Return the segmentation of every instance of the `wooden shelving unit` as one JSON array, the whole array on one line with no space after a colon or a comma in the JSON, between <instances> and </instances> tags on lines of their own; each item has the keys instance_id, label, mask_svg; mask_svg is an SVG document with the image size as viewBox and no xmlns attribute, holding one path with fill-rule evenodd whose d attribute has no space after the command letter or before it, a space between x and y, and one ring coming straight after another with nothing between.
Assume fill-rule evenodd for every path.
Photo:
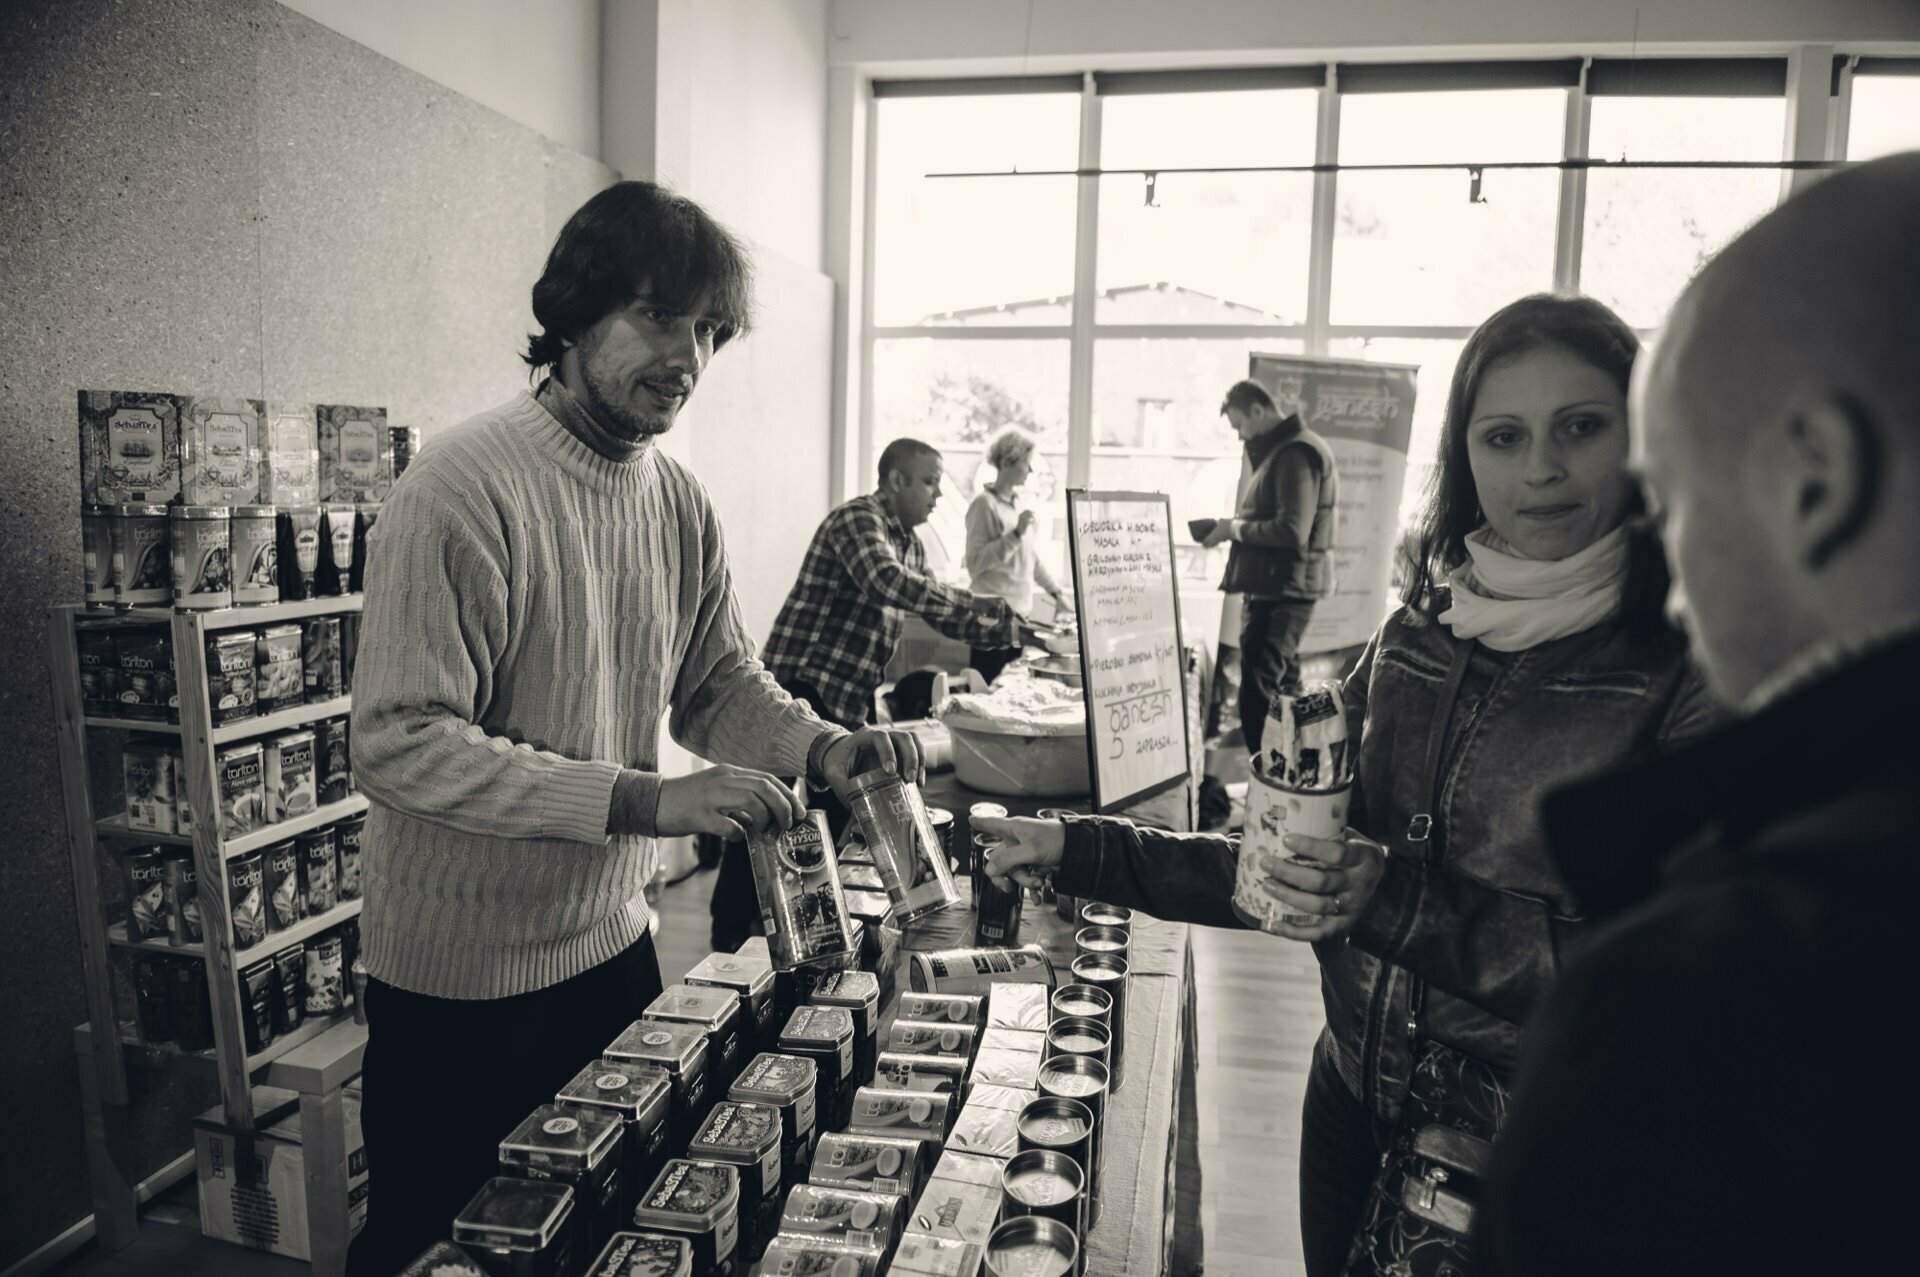
<instances>
[{"instance_id":1,"label":"wooden shelving unit","mask_svg":"<svg viewBox=\"0 0 1920 1277\"><path fill-rule=\"evenodd\" d=\"M297 818L228 839L218 833L215 752L225 745L350 714L350 695L215 726L211 717L205 650L208 633L360 611L360 595L267 606L193 613L151 608L105 614L75 606L55 607L48 617L47 643L74 887L81 934L88 1021L76 1030L97 1234L104 1251L131 1244L137 1229L136 1183L118 1133L127 1126L129 1050L158 1063L191 1060L217 1069L226 1126L239 1133L255 1130L254 1085L272 1072L333 1089L357 1071L366 1035L347 1013L309 1018L259 1052L248 1053L242 1019L246 1006L237 972L243 968L359 916L357 898L270 935L263 944L236 947L225 893L227 859L364 812L368 801L358 793ZM164 624L171 630L181 721L174 723L85 713L76 640L83 629ZM121 921L108 922L102 885L101 851L144 843L189 846L194 852L204 944L130 940ZM185 790L194 818L191 836L128 829L123 813L96 813L88 761L90 732L159 736L181 743ZM214 1048L200 1053L143 1041L136 1027L118 1018L112 954L116 949L202 959L214 1027ZM316 1221L316 1271L337 1271L345 1255L344 1181L337 1209L329 1202L325 1229ZM314 1118L338 1123L339 1097L318 1090L312 1097ZM332 1143L335 1131L315 1133ZM301 1064L289 1074L289 1057Z\"/></svg>"}]
</instances>

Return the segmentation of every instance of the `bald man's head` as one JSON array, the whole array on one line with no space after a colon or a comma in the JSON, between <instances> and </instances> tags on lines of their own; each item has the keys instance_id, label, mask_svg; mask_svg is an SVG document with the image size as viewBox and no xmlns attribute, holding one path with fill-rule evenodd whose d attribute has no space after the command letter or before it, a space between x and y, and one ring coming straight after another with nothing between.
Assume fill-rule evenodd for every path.
<instances>
[{"instance_id":1,"label":"bald man's head","mask_svg":"<svg viewBox=\"0 0 1920 1277\"><path fill-rule=\"evenodd\" d=\"M1920 614L1920 516L1920 159L1914 152L1835 174L1773 211L1707 264L1676 305L1667 330L1636 377L1635 448L1652 498L1665 515L1664 534L1689 623L1710 676L1725 696L1741 701L1801 652Z\"/></svg>"}]
</instances>

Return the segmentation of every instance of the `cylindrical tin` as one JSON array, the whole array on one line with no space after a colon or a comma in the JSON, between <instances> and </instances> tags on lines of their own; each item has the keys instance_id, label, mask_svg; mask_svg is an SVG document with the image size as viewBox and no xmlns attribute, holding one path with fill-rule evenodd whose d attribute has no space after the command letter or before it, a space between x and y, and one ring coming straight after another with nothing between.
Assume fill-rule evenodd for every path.
<instances>
[{"instance_id":1,"label":"cylindrical tin","mask_svg":"<svg viewBox=\"0 0 1920 1277\"><path fill-rule=\"evenodd\" d=\"M773 966L783 970L811 962L856 952L824 812L814 809L783 833L763 832L752 837L749 857Z\"/></svg>"},{"instance_id":2,"label":"cylindrical tin","mask_svg":"<svg viewBox=\"0 0 1920 1277\"><path fill-rule=\"evenodd\" d=\"M707 1084L709 1044L705 1031L688 1024L638 1019L602 1051L604 1061L622 1068L650 1065L665 1070L673 1082L674 1093L672 1131L674 1147L684 1147L711 1106Z\"/></svg>"},{"instance_id":3,"label":"cylindrical tin","mask_svg":"<svg viewBox=\"0 0 1920 1277\"><path fill-rule=\"evenodd\" d=\"M137 1023L140 1039L148 1045L158 1045L171 1040L173 1036L169 979L174 959L162 955L142 952L135 955L133 963L133 977Z\"/></svg>"},{"instance_id":4,"label":"cylindrical tin","mask_svg":"<svg viewBox=\"0 0 1920 1277\"><path fill-rule=\"evenodd\" d=\"M758 1270L759 1277L878 1277L884 1271L885 1255L879 1249L854 1247L832 1240L782 1234L773 1240Z\"/></svg>"},{"instance_id":5,"label":"cylindrical tin","mask_svg":"<svg viewBox=\"0 0 1920 1277\"><path fill-rule=\"evenodd\" d=\"M1006 818L1009 814L1008 809L1002 804L989 801L974 802L969 807L969 822L978 817L999 818Z\"/></svg>"},{"instance_id":6,"label":"cylindrical tin","mask_svg":"<svg viewBox=\"0 0 1920 1277\"><path fill-rule=\"evenodd\" d=\"M1049 881L1049 885L1053 887L1055 904L1057 915L1061 920L1072 922L1078 918L1081 901L1070 895L1058 891L1057 885ZM1078 818L1079 813L1060 808L1042 808L1036 814L1036 818L1064 823L1070 820Z\"/></svg>"},{"instance_id":7,"label":"cylindrical tin","mask_svg":"<svg viewBox=\"0 0 1920 1277\"><path fill-rule=\"evenodd\" d=\"M877 769L852 778L848 805L856 819L902 924L960 902L945 852L935 833L918 785Z\"/></svg>"},{"instance_id":8,"label":"cylindrical tin","mask_svg":"<svg viewBox=\"0 0 1920 1277\"><path fill-rule=\"evenodd\" d=\"M1023 900L1023 892L1016 883L1011 890L1003 890L989 877L983 874L976 878L976 915L974 939L977 946L1018 946L1020 942Z\"/></svg>"},{"instance_id":9,"label":"cylindrical tin","mask_svg":"<svg viewBox=\"0 0 1920 1277\"><path fill-rule=\"evenodd\" d=\"M340 698L346 692L340 618L336 616L310 617L305 624L302 649L305 698L310 703Z\"/></svg>"},{"instance_id":10,"label":"cylindrical tin","mask_svg":"<svg viewBox=\"0 0 1920 1277\"><path fill-rule=\"evenodd\" d=\"M203 942L204 934L197 889L197 868L193 851L189 848L175 848L167 853L165 860L164 885L164 900L172 944L177 946L196 945Z\"/></svg>"},{"instance_id":11,"label":"cylindrical tin","mask_svg":"<svg viewBox=\"0 0 1920 1277\"><path fill-rule=\"evenodd\" d=\"M118 714L119 670L112 629L102 626L90 626L77 630L76 644L85 713L110 716Z\"/></svg>"},{"instance_id":12,"label":"cylindrical tin","mask_svg":"<svg viewBox=\"0 0 1920 1277\"><path fill-rule=\"evenodd\" d=\"M757 1260L777 1232L782 1201L782 1122L780 1112L771 1106L746 1102L724 1101L716 1105L690 1143L688 1155L694 1159L730 1165L737 1169L740 1181L739 1208L742 1252L747 1261Z\"/></svg>"},{"instance_id":13,"label":"cylindrical tin","mask_svg":"<svg viewBox=\"0 0 1920 1277\"><path fill-rule=\"evenodd\" d=\"M950 871L957 875L961 870L959 851L955 846L955 819L952 811L942 807L928 806L926 810L939 847L945 852Z\"/></svg>"},{"instance_id":14,"label":"cylindrical tin","mask_svg":"<svg viewBox=\"0 0 1920 1277\"><path fill-rule=\"evenodd\" d=\"M295 839L299 852L300 865L307 893L307 915L316 917L336 907L339 902L338 881L338 849L334 828L328 827L300 835Z\"/></svg>"},{"instance_id":15,"label":"cylindrical tin","mask_svg":"<svg viewBox=\"0 0 1920 1277\"><path fill-rule=\"evenodd\" d=\"M257 741L224 748L216 756L216 781L219 803L219 834L232 840L264 826L265 803L262 747Z\"/></svg>"},{"instance_id":16,"label":"cylindrical tin","mask_svg":"<svg viewBox=\"0 0 1920 1277\"><path fill-rule=\"evenodd\" d=\"M970 883L976 909L988 888L988 860L992 851L1005 841L996 835L984 833L972 834L969 864Z\"/></svg>"},{"instance_id":17,"label":"cylindrical tin","mask_svg":"<svg viewBox=\"0 0 1920 1277\"><path fill-rule=\"evenodd\" d=\"M1124 1067L1130 965L1126 959L1116 954L1082 954L1072 962L1071 972L1077 982L1093 985L1107 992L1111 1000L1110 1018L1111 1064L1116 1082L1123 1077Z\"/></svg>"},{"instance_id":18,"label":"cylindrical tin","mask_svg":"<svg viewBox=\"0 0 1920 1277\"><path fill-rule=\"evenodd\" d=\"M563 1183L504 1177L492 1178L454 1219L452 1236L486 1272L523 1277L560 1277L573 1272L576 1232L571 1219L578 1208L571 1186Z\"/></svg>"},{"instance_id":19,"label":"cylindrical tin","mask_svg":"<svg viewBox=\"0 0 1920 1277\"><path fill-rule=\"evenodd\" d=\"M1113 999L1110 990L1088 984L1075 983L1064 986L1052 993L1051 1016L1054 1021L1066 1018L1074 1018L1095 1021L1111 1036Z\"/></svg>"},{"instance_id":20,"label":"cylindrical tin","mask_svg":"<svg viewBox=\"0 0 1920 1277\"><path fill-rule=\"evenodd\" d=\"M923 1144L918 1138L887 1137L855 1132L838 1132L821 1135L809 1171L809 1182L826 1187L850 1187L875 1192L896 1193L912 1199L919 1191Z\"/></svg>"},{"instance_id":21,"label":"cylindrical tin","mask_svg":"<svg viewBox=\"0 0 1920 1277\"><path fill-rule=\"evenodd\" d=\"M304 703L304 672L302 656L302 629L297 623L267 627L256 634L254 655L256 710L263 714L294 707Z\"/></svg>"},{"instance_id":22,"label":"cylindrical tin","mask_svg":"<svg viewBox=\"0 0 1920 1277\"><path fill-rule=\"evenodd\" d=\"M176 772L171 754L165 745L151 738L133 738L122 749L122 775L125 791L125 823L130 832L172 834L176 832L177 814Z\"/></svg>"},{"instance_id":23,"label":"cylindrical tin","mask_svg":"<svg viewBox=\"0 0 1920 1277\"><path fill-rule=\"evenodd\" d=\"M1047 1058L1069 1055L1082 1055L1094 1058L1110 1068L1110 1036L1107 1027L1099 1021L1090 1018L1069 1017L1054 1020L1047 1033Z\"/></svg>"},{"instance_id":24,"label":"cylindrical tin","mask_svg":"<svg viewBox=\"0 0 1920 1277\"><path fill-rule=\"evenodd\" d=\"M1080 920L1085 926L1112 927L1130 931L1134 914L1132 909L1096 901L1085 902L1080 911Z\"/></svg>"},{"instance_id":25,"label":"cylindrical tin","mask_svg":"<svg viewBox=\"0 0 1920 1277\"><path fill-rule=\"evenodd\" d=\"M319 596L343 596L349 592L357 521L356 509L351 505L330 505L322 507L319 534L319 559L316 586Z\"/></svg>"},{"instance_id":26,"label":"cylindrical tin","mask_svg":"<svg viewBox=\"0 0 1920 1277\"><path fill-rule=\"evenodd\" d=\"M125 857L127 896L125 927L128 941L142 941L165 937L170 927L166 909L166 848L156 846L129 851Z\"/></svg>"},{"instance_id":27,"label":"cylindrical tin","mask_svg":"<svg viewBox=\"0 0 1920 1277\"><path fill-rule=\"evenodd\" d=\"M353 552L349 583L350 590L356 593L364 591L364 578L367 562L368 540L381 510L381 502L361 502L355 506L356 520L354 529Z\"/></svg>"},{"instance_id":28,"label":"cylindrical tin","mask_svg":"<svg viewBox=\"0 0 1920 1277\"><path fill-rule=\"evenodd\" d=\"M955 1110L950 1095L925 1092L902 1091L876 1087L861 1087L854 1095L849 1130L882 1135L909 1135L927 1140L936 1146L943 1144Z\"/></svg>"},{"instance_id":29,"label":"cylindrical tin","mask_svg":"<svg viewBox=\"0 0 1920 1277\"><path fill-rule=\"evenodd\" d=\"M362 617L362 613L350 611L341 615L343 682L345 692L351 694L356 667Z\"/></svg>"},{"instance_id":30,"label":"cylindrical tin","mask_svg":"<svg viewBox=\"0 0 1920 1277\"><path fill-rule=\"evenodd\" d=\"M264 743L266 816L269 823L287 821L313 813L317 805L315 753L315 734L309 729L302 729L272 737Z\"/></svg>"},{"instance_id":31,"label":"cylindrical tin","mask_svg":"<svg viewBox=\"0 0 1920 1277\"><path fill-rule=\"evenodd\" d=\"M113 518L111 506L92 504L82 507L84 602L92 610L109 610L115 602L113 568Z\"/></svg>"},{"instance_id":32,"label":"cylindrical tin","mask_svg":"<svg viewBox=\"0 0 1920 1277\"><path fill-rule=\"evenodd\" d=\"M1037 1090L1041 1098L1074 1099L1084 1104L1094 1117L1091 1151L1085 1168L1089 1205L1088 1226L1098 1222L1100 1207L1101 1166L1105 1147L1104 1116L1111 1085L1109 1070L1098 1060L1087 1056L1069 1055L1045 1061L1040 1070Z\"/></svg>"},{"instance_id":33,"label":"cylindrical tin","mask_svg":"<svg viewBox=\"0 0 1920 1277\"><path fill-rule=\"evenodd\" d=\"M1072 1230L1057 1220L1030 1215L1007 1219L995 1228L987 1243L982 1271L983 1277L1065 1277L1079 1271L1080 1257L1079 1241Z\"/></svg>"},{"instance_id":34,"label":"cylindrical tin","mask_svg":"<svg viewBox=\"0 0 1920 1277\"><path fill-rule=\"evenodd\" d=\"M779 1110L782 1121L784 1157L788 1180L803 1180L806 1164L810 1159L817 1126L817 1064L813 1060L790 1054L763 1052L749 1061L729 1090L728 1098L772 1106Z\"/></svg>"},{"instance_id":35,"label":"cylindrical tin","mask_svg":"<svg viewBox=\"0 0 1920 1277\"><path fill-rule=\"evenodd\" d=\"M345 801L352 791L350 760L350 731L348 718L328 719L315 725L316 741L316 800L321 806Z\"/></svg>"},{"instance_id":36,"label":"cylindrical tin","mask_svg":"<svg viewBox=\"0 0 1920 1277\"><path fill-rule=\"evenodd\" d=\"M1077 1163L1085 1174L1093 1168L1095 1126L1093 1111L1080 1100L1056 1096L1035 1098L1022 1109L1018 1119L1018 1143L1021 1150L1042 1149L1065 1155Z\"/></svg>"},{"instance_id":37,"label":"cylindrical tin","mask_svg":"<svg viewBox=\"0 0 1920 1277\"><path fill-rule=\"evenodd\" d=\"M284 1034L298 1028L304 1021L305 946L297 943L273 955L279 984L279 995L275 1003L276 1033Z\"/></svg>"},{"instance_id":38,"label":"cylindrical tin","mask_svg":"<svg viewBox=\"0 0 1920 1277\"><path fill-rule=\"evenodd\" d=\"M343 938L337 929L321 935L307 942L305 951L306 969L305 1013L309 1016L334 1014L345 1008L346 976Z\"/></svg>"},{"instance_id":39,"label":"cylindrical tin","mask_svg":"<svg viewBox=\"0 0 1920 1277\"><path fill-rule=\"evenodd\" d=\"M280 505L277 515L277 555L280 571L280 590L283 601L299 601L315 598L321 554L321 509L318 505L302 506Z\"/></svg>"},{"instance_id":40,"label":"cylindrical tin","mask_svg":"<svg viewBox=\"0 0 1920 1277\"><path fill-rule=\"evenodd\" d=\"M1087 926L1079 929L1075 935L1076 956L1091 954L1114 954L1130 961L1130 933L1124 928L1105 926Z\"/></svg>"},{"instance_id":41,"label":"cylindrical tin","mask_svg":"<svg viewBox=\"0 0 1920 1277\"><path fill-rule=\"evenodd\" d=\"M1002 1219L1025 1216L1055 1220L1069 1228L1077 1238L1086 1232L1086 1187L1084 1170L1075 1160L1061 1152L1044 1149L1030 1149L1017 1153L1007 1161L1001 1175Z\"/></svg>"},{"instance_id":42,"label":"cylindrical tin","mask_svg":"<svg viewBox=\"0 0 1920 1277\"><path fill-rule=\"evenodd\" d=\"M168 506L137 503L113 506L111 575L116 608L165 607L172 601L173 565L169 542Z\"/></svg>"},{"instance_id":43,"label":"cylindrical tin","mask_svg":"<svg viewBox=\"0 0 1920 1277\"><path fill-rule=\"evenodd\" d=\"M158 720L170 717L177 704L177 685L171 648L170 629L158 626L125 626L112 632L116 678L116 712L122 717Z\"/></svg>"},{"instance_id":44,"label":"cylindrical tin","mask_svg":"<svg viewBox=\"0 0 1920 1277\"><path fill-rule=\"evenodd\" d=\"M181 958L167 959L168 1014L171 1024L173 1041L184 1051L209 1051L215 1046L211 1005L204 962L200 958Z\"/></svg>"},{"instance_id":45,"label":"cylindrical tin","mask_svg":"<svg viewBox=\"0 0 1920 1277\"><path fill-rule=\"evenodd\" d=\"M360 899L362 891L361 862L366 819L365 812L338 821L334 826L338 864L338 896L341 901Z\"/></svg>"},{"instance_id":46,"label":"cylindrical tin","mask_svg":"<svg viewBox=\"0 0 1920 1277\"><path fill-rule=\"evenodd\" d=\"M985 995L994 983L1054 983L1055 975L1051 959L1039 945L1028 945L1018 948L982 948L910 952L909 977L912 990L919 993L964 994Z\"/></svg>"},{"instance_id":47,"label":"cylindrical tin","mask_svg":"<svg viewBox=\"0 0 1920 1277\"><path fill-rule=\"evenodd\" d=\"M883 1256L890 1255L902 1232L907 1206L904 1198L895 1194L870 1192L846 1187L800 1184L791 1188L781 1220L781 1233L797 1237L818 1237L838 1242L858 1250L876 1250Z\"/></svg>"},{"instance_id":48,"label":"cylindrical tin","mask_svg":"<svg viewBox=\"0 0 1920 1277\"><path fill-rule=\"evenodd\" d=\"M878 1056L876 1070L876 1085L886 1089L958 1094L964 1086L967 1076L968 1062L967 1056L919 1055L883 1052Z\"/></svg>"},{"instance_id":49,"label":"cylindrical tin","mask_svg":"<svg viewBox=\"0 0 1920 1277\"><path fill-rule=\"evenodd\" d=\"M264 892L267 903L267 927L270 932L288 930L307 916L307 900L303 888L303 877L296 843L292 839L264 848L261 853L264 877Z\"/></svg>"},{"instance_id":50,"label":"cylindrical tin","mask_svg":"<svg viewBox=\"0 0 1920 1277\"><path fill-rule=\"evenodd\" d=\"M271 505L239 505L231 508L232 598L235 605L269 605L280 602L280 571L278 561L277 509Z\"/></svg>"},{"instance_id":51,"label":"cylindrical tin","mask_svg":"<svg viewBox=\"0 0 1920 1277\"><path fill-rule=\"evenodd\" d=\"M208 634L205 643L211 720L218 725L254 716L258 711L257 635L250 631L218 631Z\"/></svg>"},{"instance_id":52,"label":"cylindrical tin","mask_svg":"<svg viewBox=\"0 0 1920 1277\"><path fill-rule=\"evenodd\" d=\"M886 1044L887 1052L898 1054L971 1056L979 1040L975 1026L910 1020L898 1017L889 1028Z\"/></svg>"},{"instance_id":53,"label":"cylindrical tin","mask_svg":"<svg viewBox=\"0 0 1920 1277\"><path fill-rule=\"evenodd\" d=\"M978 995L968 995L908 992L900 995L896 1008L897 1019L934 1023L947 1023L977 1026L983 1025L985 1012L984 999Z\"/></svg>"},{"instance_id":54,"label":"cylindrical tin","mask_svg":"<svg viewBox=\"0 0 1920 1277\"><path fill-rule=\"evenodd\" d=\"M173 561L173 600L175 607L186 610L211 610L232 606L231 532L229 507L184 505L171 507L169 536Z\"/></svg>"},{"instance_id":55,"label":"cylindrical tin","mask_svg":"<svg viewBox=\"0 0 1920 1277\"><path fill-rule=\"evenodd\" d=\"M263 851L256 851L230 858L227 862L227 897L235 947L243 949L262 943L268 935L268 911L266 900Z\"/></svg>"}]
</instances>

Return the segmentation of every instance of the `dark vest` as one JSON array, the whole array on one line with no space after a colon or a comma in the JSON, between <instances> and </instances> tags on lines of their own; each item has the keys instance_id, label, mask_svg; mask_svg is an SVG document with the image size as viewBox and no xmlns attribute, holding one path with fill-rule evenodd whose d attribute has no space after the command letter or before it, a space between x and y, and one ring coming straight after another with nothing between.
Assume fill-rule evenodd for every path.
<instances>
[{"instance_id":1,"label":"dark vest","mask_svg":"<svg viewBox=\"0 0 1920 1277\"><path fill-rule=\"evenodd\" d=\"M1246 447L1253 469L1237 513L1241 519L1268 520L1280 514L1274 470L1279 459L1289 448L1305 448L1313 457L1318 476L1316 509L1304 549L1292 550L1233 542L1221 590L1265 599L1318 600L1333 594L1332 537L1339 479L1332 451L1325 438L1304 426L1296 414Z\"/></svg>"}]
</instances>

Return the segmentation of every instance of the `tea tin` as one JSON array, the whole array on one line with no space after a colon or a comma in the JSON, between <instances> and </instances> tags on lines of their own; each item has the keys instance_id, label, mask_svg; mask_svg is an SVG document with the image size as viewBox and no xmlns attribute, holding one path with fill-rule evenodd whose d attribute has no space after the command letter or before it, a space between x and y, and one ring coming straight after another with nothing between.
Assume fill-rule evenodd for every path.
<instances>
[{"instance_id":1,"label":"tea tin","mask_svg":"<svg viewBox=\"0 0 1920 1277\"><path fill-rule=\"evenodd\" d=\"M338 881L338 850L335 832L330 826L296 836L300 868L307 894L306 910L309 916L317 916L335 908L339 904Z\"/></svg>"},{"instance_id":2,"label":"tea tin","mask_svg":"<svg viewBox=\"0 0 1920 1277\"><path fill-rule=\"evenodd\" d=\"M693 1247L689 1238L659 1233L621 1231L613 1234L594 1260L585 1269L583 1277L693 1277Z\"/></svg>"},{"instance_id":3,"label":"tea tin","mask_svg":"<svg viewBox=\"0 0 1920 1277\"><path fill-rule=\"evenodd\" d=\"M907 1211L905 1198L897 1194L872 1192L835 1185L799 1184L791 1189L779 1224L782 1234L830 1239L857 1249L874 1249L884 1256L892 1251L899 1239Z\"/></svg>"},{"instance_id":4,"label":"tea tin","mask_svg":"<svg viewBox=\"0 0 1920 1277\"><path fill-rule=\"evenodd\" d=\"M575 1234L569 1223L576 1206L573 1190L566 1184L501 1176L491 1179L454 1219L453 1239L469 1251L489 1273L518 1277L565 1277L572 1272Z\"/></svg>"},{"instance_id":5,"label":"tea tin","mask_svg":"<svg viewBox=\"0 0 1920 1277\"><path fill-rule=\"evenodd\" d=\"M740 1186L736 1167L687 1159L672 1159L643 1196L633 1218L636 1225L643 1229L688 1237L694 1249L694 1272L729 1277L745 1270L738 1262Z\"/></svg>"},{"instance_id":6,"label":"tea tin","mask_svg":"<svg viewBox=\"0 0 1920 1277\"><path fill-rule=\"evenodd\" d=\"M132 849L124 858L127 888L125 927L128 941L140 941L167 936L170 922L166 909L166 849L159 847Z\"/></svg>"},{"instance_id":7,"label":"tea tin","mask_svg":"<svg viewBox=\"0 0 1920 1277\"><path fill-rule=\"evenodd\" d=\"M227 862L227 899L235 946L244 949L263 943L268 933L268 908L265 891L264 854L261 850L229 858Z\"/></svg>"},{"instance_id":8,"label":"tea tin","mask_svg":"<svg viewBox=\"0 0 1920 1277\"><path fill-rule=\"evenodd\" d=\"M849 804L901 922L910 922L926 914L958 904L960 899L944 849L931 823L919 786L900 777L876 769L851 778Z\"/></svg>"},{"instance_id":9,"label":"tea tin","mask_svg":"<svg viewBox=\"0 0 1920 1277\"><path fill-rule=\"evenodd\" d=\"M173 595L173 560L170 548L168 506L129 502L114 507L112 538L113 549L111 571L114 584L114 604L120 609L169 606Z\"/></svg>"},{"instance_id":10,"label":"tea tin","mask_svg":"<svg viewBox=\"0 0 1920 1277\"><path fill-rule=\"evenodd\" d=\"M262 859L269 931L286 930L308 916L306 895L303 889L303 877L296 844L292 839L264 848L260 854Z\"/></svg>"},{"instance_id":11,"label":"tea tin","mask_svg":"<svg viewBox=\"0 0 1920 1277\"><path fill-rule=\"evenodd\" d=\"M817 1123L817 1065L814 1060L795 1055L765 1051L748 1062L728 1092L728 1099L772 1106L781 1114L784 1159L791 1178L801 1178L812 1150Z\"/></svg>"},{"instance_id":12,"label":"tea tin","mask_svg":"<svg viewBox=\"0 0 1920 1277\"><path fill-rule=\"evenodd\" d=\"M216 631L206 637L206 661L209 683L209 704L212 722L221 724L255 716L258 710L257 659L258 638L252 631Z\"/></svg>"},{"instance_id":13,"label":"tea tin","mask_svg":"<svg viewBox=\"0 0 1920 1277\"><path fill-rule=\"evenodd\" d=\"M312 813L318 804L315 771L315 734L310 730L303 729L270 738L263 746L266 769L265 785L268 821L273 822L289 820Z\"/></svg>"},{"instance_id":14,"label":"tea tin","mask_svg":"<svg viewBox=\"0 0 1920 1277\"><path fill-rule=\"evenodd\" d=\"M259 712L268 713L300 705L305 701L302 650L302 628L297 624L284 624L263 629L255 635L255 686L256 706Z\"/></svg>"},{"instance_id":15,"label":"tea tin","mask_svg":"<svg viewBox=\"0 0 1920 1277\"><path fill-rule=\"evenodd\" d=\"M742 1014L739 996L730 990L682 983L668 986L643 1012L643 1019L686 1024L698 1028L707 1034L709 1086L717 1096L730 1086L742 1063L740 1023Z\"/></svg>"},{"instance_id":16,"label":"tea tin","mask_svg":"<svg viewBox=\"0 0 1920 1277\"><path fill-rule=\"evenodd\" d=\"M750 849L755 885L774 967L786 969L838 955L857 954L823 812L812 809L796 824L782 833L764 833L753 836Z\"/></svg>"},{"instance_id":17,"label":"tea tin","mask_svg":"<svg viewBox=\"0 0 1920 1277\"><path fill-rule=\"evenodd\" d=\"M836 1132L820 1136L809 1171L809 1183L837 1187L846 1186L913 1197L918 1190L924 1150L920 1139L880 1136L856 1132Z\"/></svg>"},{"instance_id":18,"label":"tea tin","mask_svg":"<svg viewBox=\"0 0 1920 1277\"><path fill-rule=\"evenodd\" d=\"M183 505L171 507L169 536L172 558L173 605L184 610L213 610L232 606L231 534L229 509L224 506Z\"/></svg>"},{"instance_id":19,"label":"tea tin","mask_svg":"<svg viewBox=\"0 0 1920 1277\"><path fill-rule=\"evenodd\" d=\"M277 509L271 505L244 504L231 507L230 538L232 558L232 596L234 604L245 606L270 605L280 602L280 577L277 542Z\"/></svg>"},{"instance_id":20,"label":"tea tin","mask_svg":"<svg viewBox=\"0 0 1920 1277\"><path fill-rule=\"evenodd\" d=\"M707 1083L709 1044L705 1031L688 1024L642 1019L635 1022L602 1051L604 1061L615 1066L648 1065L664 1070L673 1081L674 1095L672 1126L674 1145L683 1148L710 1107Z\"/></svg>"}]
</instances>

